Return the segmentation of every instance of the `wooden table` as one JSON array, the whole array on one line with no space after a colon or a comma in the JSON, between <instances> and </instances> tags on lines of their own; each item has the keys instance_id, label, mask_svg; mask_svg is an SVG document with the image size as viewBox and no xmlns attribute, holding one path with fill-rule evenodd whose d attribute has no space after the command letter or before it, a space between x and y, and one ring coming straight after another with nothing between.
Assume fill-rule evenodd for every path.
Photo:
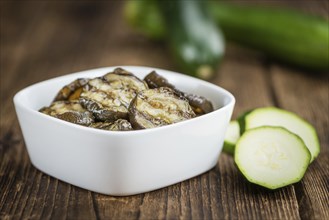
<instances>
[{"instance_id":1,"label":"wooden table","mask_svg":"<svg viewBox=\"0 0 329 220\"><path fill-rule=\"evenodd\" d=\"M13 107L12 99L14 94L21 89L36 82L77 71L99 67L125 64L151 66L167 69L175 70L175 66L162 43L151 41L129 29L121 18L121 1L78 2L74 1L41 1L19 2L1 1L1 124L0 147L0 219L66 219L238 219L329 219L329 135L329 108L328 73L320 74L298 70L271 61L254 51L244 49L233 44L228 45L227 54L216 77L212 82L225 88L234 94L237 100L233 118L249 108L274 105L295 112L313 124L318 132L321 144L321 154L310 166L302 181L293 185L274 191L263 189L247 182L239 173L231 157L225 154L221 155L215 168L195 178L155 191L130 197L113 197L91 192L71 185L53 178L39 171L31 165ZM288 3L272 1L273 5L285 5L328 17L328 1L288 1Z\"/></svg>"}]
</instances>

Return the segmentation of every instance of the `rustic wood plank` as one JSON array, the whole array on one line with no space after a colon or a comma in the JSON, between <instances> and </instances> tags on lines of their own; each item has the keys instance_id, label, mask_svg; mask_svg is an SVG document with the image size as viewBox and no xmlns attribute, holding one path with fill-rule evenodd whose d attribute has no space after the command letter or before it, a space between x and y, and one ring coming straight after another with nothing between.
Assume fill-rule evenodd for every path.
<instances>
[{"instance_id":1,"label":"rustic wood plank","mask_svg":"<svg viewBox=\"0 0 329 220\"><path fill-rule=\"evenodd\" d=\"M295 193L293 186L286 187L275 191L271 191L263 189L247 182L237 170L232 159L226 155L222 155L219 159L219 172L221 177L220 186L221 191L219 195L227 195L222 200L221 206L225 209L224 213L230 213L229 218L268 219L299 219L298 206ZM257 107L274 105L268 79L270 73L264 64L259 63L259 59L247 56L236 60L228 55L228 59L223 65L220 74L216 79L217 83L230 91L235 95L237 102L235 110L240 114L244 111Z\"/></svg>"},{"instance_id":2,"label":"rustic wood plank","mask_svg":"<svg viewBox=\"0 0 329 220\"><path fill-rule=\"evenodd\" d=\"M69 198L68 208L67 213L67 218L70 219L96 219L96 211L94 207L93 202L91 195L91 192L89 192L83 189L76 187L71 187Z\"/></svg>"},{"instance_id":3,"label":"rustic wood plank","mask_svg":"<svg viewBox=\"0 0 329 220\"><path fill-rule=\"evenodd\" d=\"M231 92L236 97L236 103L233 118L237 117L240 113L257 107L273 105L269 92L267 82L267 71L257 57L245 55L247 56L237 56L234 54L240 54L244 52L244 50L240 50L241 48L232 45L231 49L228 53L226 57L221 66L220 72L214 80L214 83L219 85Z\"/></svg>"},{"instance_id":4,"label":"rustic wood plank","mask_svg":"<svg viewBox=\"0 0 329 220\"><path fill-rule=\"evenodd\" d=\"M319 73L312 71L306 71L302 73L292 69L275 65L271 65L273 91L278 98L279 102L279 106L295 112L308 121L313 124L317 131L320 139L321 152L317 159L311 164L303 179L299 184L296 184L295 189L299 205L299 210L301 218L306 219L329 219L329 186L328 182L329 178L329 167L328 163L329 145L329 118L328 114L329 110L329 70L323 73ZM318 4L311 4L309 1L299 5L298 7L305 12L322 16L328 19L329 4L328 1L318 1Z\"/></svg>"},{"instance_id":5,"label":"rustic wood plank","mask_svg":"<svg viewBox=\"0 0 329 220\"><path fill-rule=\"evenodd\" d=\"M321 138L322 152L317 160L310 167L304 178L300 183L275 191L268 191L247 182L239 173L230 156L222 154L216 167L210 171L197 177L169 187L140 195L125 197L113 197L90 192L55 179L36 170L30 163L12 106L12 97L16 91L32 83L64 74L94 67L126 64L152 66L175 70L174 66L162 44L151 42L130 30L120 18L120 2L48 2L44 3L37 2L1 3L1 52L0 57L1 61L0 156L0 219L76 219L209 219L328 219L328 178L328 116L319 116L328 110L328 78L314 78L302 73L273 65L256 52L229 45L228 51L219 74L213 82L231 91L236 96L237 102L234 117L248 109L261 106L276 105L296 112L315 124ZM315 4L306 1L297 4L304 10L323 15L328 11L328 3ZM288 5L296 8L296 4L289 1ZM303 97L303 102L298 101Z\"/></svg>"},{"instance_id":6,"label":"rustic wood plank","mask_svg":"<svg viewBox=\"0 0 329 220\"><path fill-rule=\"evenodd\" d=\"M171 219L178 218L179 215L180 217L181 211L181 206L180 202L181 196L180 188L180 184L176 184L172 186L167 188L167 206L166 215L166 219Z\"/></svg>"},{"instance_id":7,"label":"rustic wood plank","mask_svg":"<svg viewBox=\"0 0 329 220\"><path fill-rule=\"evenodd\" d=\"M140 207L140 213L139 218L142 219L165 219L166 215L167 205L167 189L162 189L164 190L158 190L148 193L144 194L142 203Z\"/></svg>"},{"instance_id":8,"label":"rustic wood plank","mask_svg":"<svg viewBox=\"0 0 329 220\"><path fill-rule=\"evenodd\" d=\"M98 217L101 219L105 219L110 217L113 219L139 219L140 217L140 210L143 200L144 194L140 195L125 197L115 197L97 194L93 194L94 200L97 207L98 213Z\"/></svg>"},{"instance_id":9,"label":"rustic wood plank","mask_svg":"<svg viewBox=\"0 0 329 220\"><path fill-rule=\"evenodd\" d=\"M320 74L312 72L306 72L303 74L290 69L273 65L271 69L274 88L275 93L279 101L279 106L288 110L295 112L315 126L320 138L321 151L319 156L310 166L302 182L296 185L296 192L300 207L299 209L301 217L307 219L325 219L329 218L329 188L328 184L329 176L329 163L328 158L329 148L328 137L329 123L329 118L328 114L329 110L328 101L329 99L328 74ZM304 100L309 100L306 104Z\"/></svg>"}]
</instances>

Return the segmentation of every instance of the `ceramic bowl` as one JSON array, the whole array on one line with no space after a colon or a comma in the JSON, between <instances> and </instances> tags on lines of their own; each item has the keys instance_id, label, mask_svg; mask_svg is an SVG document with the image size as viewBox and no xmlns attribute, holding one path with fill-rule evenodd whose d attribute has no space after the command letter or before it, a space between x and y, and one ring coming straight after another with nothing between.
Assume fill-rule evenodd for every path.
<instances>
[{"instance_id":1,"label":"ceramic bowl","mask_svg":"<svg viewBox=\"0 0 329 220\"><path fill-rule=\"evenodd\" d=\"M132 131L108 131L85 127L54 118L38 112L41 107L49 105L59 90L64 86L77 78L84 77L91 78L101 76L117 67L109 67L89 70L63 76L37 83L22 90L15 95L14 100L16 111L31 162L39 170L61 180L79 187L104 194L119 196L137 194L161 188L191 178L207 171L216 165L223 145L224 136L233 111L235 100L232 94L220 87L198 79L170 71L150 67L120 66L125 69L132 72L141 79L151 71L155 70L182 91L204 96L211 100L215 108L215 111L199 117L174 124L157 128Z\"/></svg>"}]
</instances>

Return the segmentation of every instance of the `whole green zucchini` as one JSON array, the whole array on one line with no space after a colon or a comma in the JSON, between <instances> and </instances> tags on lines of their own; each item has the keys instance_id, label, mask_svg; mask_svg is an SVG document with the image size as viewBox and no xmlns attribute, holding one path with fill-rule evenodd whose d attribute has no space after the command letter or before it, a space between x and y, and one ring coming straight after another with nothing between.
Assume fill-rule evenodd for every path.
<instances>
[{"instance_id":1,"label":"whole green zucchini","mask_svg":"<svg viewBox=\"0 0 329 220\"><path fill-rule=\"evenodd\" d=\"M246 5L240 6L235 4L210 1L207 2L209 11L216 22L222 29L227 39L260 50L270 57L296 66L314 70L329 70L329 22L323 18L304 14L293 10ZM132 25L149 36L157 35L157 39L164 38L166 31L163 18L158 7L154 5L151 7L140 7L138 11L126 10L126 16ZM139 14L144 14L144 21L152 22L152 26L157 27L156 29L145 28L145 24L141 24L140 19L138 26L135 20L139 20L139 16L132 16ZM142 6L143 1L128 1L126 6L134 4ZM150 12L153 18L146 18Z\"/></svg>"},{"instance_id":2,"label":"whole green zucchini","mask_svg":"<svg viewBox=\"0 0 329 220\"><path fill-rule=\"evenodd\" d=\"M168 31L166 37L168 40L168 46L178 65L184 73L205 79L211 79L215 74L224 52L224 42L222 34L217 26L209 15L204 0L177 0L173 1L157 0Z\"/></svg>"}]
</instances>

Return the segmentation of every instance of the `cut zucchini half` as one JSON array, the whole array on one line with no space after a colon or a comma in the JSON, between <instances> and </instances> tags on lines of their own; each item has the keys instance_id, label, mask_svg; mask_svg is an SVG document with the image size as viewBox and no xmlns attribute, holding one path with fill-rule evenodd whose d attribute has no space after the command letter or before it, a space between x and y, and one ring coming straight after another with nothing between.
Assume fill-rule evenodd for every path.
<instances>
[{"instance_id":1,"label":"cut zucchini half","mask_svg":"<svg viewBox=\"0 0 329 220\"><path fill-rule=\"evenodd\" d=\"M237 142L240 137L240 129L239 122L236 120L234 120L230 122L227 130L225 135L223 151L229 154L233 155L234 153L235 146Z\"/></svg>"},{"instance_id":2,"label":"cut zucchini half","mask_svg":"<svg viewBox=\"0 0 329 220\"><path fill-rule=\"evenodd\" d=\"M297 135L282 127L262 126L246 131L237 142L234 156L234 160L242 174L251 182L269 189L275 189L295 183L301 180L305 173L311 159L311 155L303 140Z\"/></svg>"},{"instance_id":3,"label":"cut zucchini half","mask_svg":"<svg viewBox=\"0 0 329 220\"><path fill-rule=\"evenodd\" d=\"M263 108L259 108L252 111L244 116L244 121L245 131L250 129L262 126L278 126L283 127L296 134L304 141L312 156L310 162L311 162L317 157L320 152L320 146L318 137L315 128L309 123L297 115L291 112L281 109L273 107L267 107Z\"/></svg>"}]
</instances>

